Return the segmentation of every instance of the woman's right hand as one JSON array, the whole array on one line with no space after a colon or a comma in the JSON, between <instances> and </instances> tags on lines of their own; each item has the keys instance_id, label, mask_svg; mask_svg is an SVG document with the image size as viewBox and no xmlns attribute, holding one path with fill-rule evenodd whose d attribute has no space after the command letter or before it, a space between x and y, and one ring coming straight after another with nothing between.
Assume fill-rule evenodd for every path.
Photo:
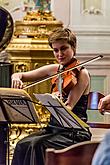
<instances>
[{"instance_id":1,"label":"woman's right hand","mask_svg":"<svg viewBox=\"0 0 110 165\"><path fill-rule=\"evenodd\" d=\"M24 85L22 81L19 73L14 73L11 78L11 88L14 88L21 89L25 86Z\"/></svg>"}]
</instances>

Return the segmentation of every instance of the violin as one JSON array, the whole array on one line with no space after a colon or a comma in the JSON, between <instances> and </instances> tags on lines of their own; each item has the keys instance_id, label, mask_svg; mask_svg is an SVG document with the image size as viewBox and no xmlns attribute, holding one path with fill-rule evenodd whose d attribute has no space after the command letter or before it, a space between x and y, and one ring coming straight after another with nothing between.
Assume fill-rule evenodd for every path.
<instances>
[{"instance_id":1,"label":"violin","mask_svg":"<svg viewBox=\"0 0 110 165\"><path fill-rule=\"evenodd\" d=\"M65 72L61 75L62 79L62 83L61 87L62 89L62 93L63 95L67 95L73 86L74 87L76 85L77 81L78 74L80 70L80 67L77 68L66 72ZM59 83L58 85L59 82L60 84L59 79L57 75L56 77L52 78L51 82L52 84L52 88L51 92L53 93L57 93L55 94L60 95L58 87ZM62 71L65 71L71 68L73 68L81 63L80 62L80 61L74 58L70 61L70 63L64 66L63 67ZM59 73L59 68L58 71Z\"/></svg>"}]
</instances>

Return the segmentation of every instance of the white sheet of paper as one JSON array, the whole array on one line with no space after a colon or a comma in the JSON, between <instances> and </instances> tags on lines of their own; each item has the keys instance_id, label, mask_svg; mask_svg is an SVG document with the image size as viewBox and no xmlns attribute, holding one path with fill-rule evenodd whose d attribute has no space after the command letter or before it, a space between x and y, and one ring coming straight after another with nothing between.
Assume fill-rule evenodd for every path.
<instances>
[{"instance_id":1,"label":"white sheet of paper","mask_svg":"<svg viewBox=\"0 0 110 165\"><path fill-rule=\"evenodd\" d=\"M78 128L82 128L82 127L78 121L74 118L73 117L60 103L59 101L50 94L46 93L48 94L34 94L37 100L39 100L42 104L43 105L47 108L50 113L56 118L63 127Z\"/></svg>"}]
</instances>

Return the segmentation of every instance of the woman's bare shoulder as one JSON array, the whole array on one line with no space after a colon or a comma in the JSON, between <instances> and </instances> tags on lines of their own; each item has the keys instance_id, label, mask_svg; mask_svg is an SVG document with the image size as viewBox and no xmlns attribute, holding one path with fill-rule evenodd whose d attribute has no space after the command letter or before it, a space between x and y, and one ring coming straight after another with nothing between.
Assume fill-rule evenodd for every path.
<instances>
[{"instance_id":1,"label":"woman's bare shoulder","mask_svg":"<svg viewBox=\"0 0 110 165\"><path fill-rule=\"evenodd\" d=\"M87 76L91 76L90 75L87 69L86 68L82 68L84 69L81 69L80 73L83 75Z\"/></svg>"}]
</instances>

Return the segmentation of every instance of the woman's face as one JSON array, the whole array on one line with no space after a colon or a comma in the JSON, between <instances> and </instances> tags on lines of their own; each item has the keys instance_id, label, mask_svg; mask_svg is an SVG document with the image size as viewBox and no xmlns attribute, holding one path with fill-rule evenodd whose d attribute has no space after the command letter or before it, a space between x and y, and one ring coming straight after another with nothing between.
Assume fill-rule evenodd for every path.
<instances>
[{"instance_id":1,"label":"woman's face","mask_svg":"<svg viewBox=\"0 0 110 165\"><path fill-rule=\"evenodd\" d=\"M52 44L53 50L54 55L58 63L64 65L70 62L70 61L73 57L74 56L74 52L70 44L69 44L65 41L58 41Z\"/></svg>"}]
</instances>

